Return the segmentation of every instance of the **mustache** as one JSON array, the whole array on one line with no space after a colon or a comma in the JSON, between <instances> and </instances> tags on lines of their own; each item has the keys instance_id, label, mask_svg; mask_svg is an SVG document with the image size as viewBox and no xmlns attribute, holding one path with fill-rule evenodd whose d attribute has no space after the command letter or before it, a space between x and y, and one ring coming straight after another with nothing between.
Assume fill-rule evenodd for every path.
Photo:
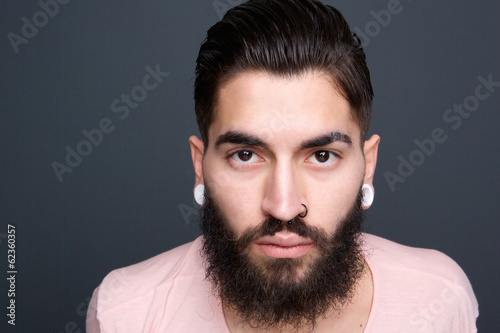
<instances>
[{"instance_id":1,"label":"mustache","mask_svg":"<svg viewBox=\"0 0 500 333\"><path fill-rule=\"evenodd\" d=\"M265 236L273 236L278 232L285 230L298 234L300 236L313 240L319 248L324 248L330 242L326 231L309 225L300 217L298 216L291 220L291 224L287 223L290 221L283 221L279 224L277 223L277 219L270 217L258 226L244 232L237 241L237 246L239 250L244 250L252 243Z\"/></svg>"}]
</instances>

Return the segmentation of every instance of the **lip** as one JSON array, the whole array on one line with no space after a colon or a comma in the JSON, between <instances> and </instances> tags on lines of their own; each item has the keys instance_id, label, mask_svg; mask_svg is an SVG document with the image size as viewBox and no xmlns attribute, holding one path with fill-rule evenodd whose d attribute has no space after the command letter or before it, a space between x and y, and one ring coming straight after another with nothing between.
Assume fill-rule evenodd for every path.
<instances>
[{"instance_id":1,"label":"lip","mask_svg":"<svg viewBox=\"0 0 500 333\"><path fill-rule=\"evenodd\" d=\"M266 236L259 239L256 243L259 250L266 255L277 258L296 258L305 255L312 247L314 245L314 241L308 238L303 237L291 232L285 231L276 233L274 236Z\"/></svg>"}]
</instances>

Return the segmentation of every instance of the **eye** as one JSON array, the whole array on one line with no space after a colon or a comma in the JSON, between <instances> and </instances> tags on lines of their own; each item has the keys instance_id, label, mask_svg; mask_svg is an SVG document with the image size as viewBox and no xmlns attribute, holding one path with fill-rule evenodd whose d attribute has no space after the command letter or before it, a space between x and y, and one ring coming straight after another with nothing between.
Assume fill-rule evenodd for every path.
<instances>
[{"instance_id":1,"label":"eye","mask_svg":"<svg viewBox=\"0 0 500 333\"><path fill-rule=\"evenodd\" d=\"M316 151L318 152L314 152L309 158L308 161L312 163L319 164L330 164L334 162L338 157L339 156L330 151Z\"/></svg>"},{"instance_id":2,"label":"eye","mask_svg":"<svg viewBox=\"0 0 500 333\"><path fill-rule=\"evenodd\" d=\"M242 163L249 163L256 162L258 159L258 155L251 151L247 150L240 150L230 155L230 159L231 158L237 162Z\"/></svg>"}]
</instances>

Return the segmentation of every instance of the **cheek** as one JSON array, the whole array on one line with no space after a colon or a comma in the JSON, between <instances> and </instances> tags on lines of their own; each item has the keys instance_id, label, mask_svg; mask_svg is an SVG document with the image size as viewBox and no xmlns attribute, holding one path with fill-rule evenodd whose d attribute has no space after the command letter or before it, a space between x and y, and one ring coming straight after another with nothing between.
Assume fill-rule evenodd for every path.
<instances>
[{"instance_id":1,"label":"cheek","mask_svg":"<svg viewBox=\"0 0 500 333\"><path fill-rule=\"evenodd\" d=\"M353 171L336 174L334 172L332 175L320 182L314 182L314 186L309 187L309 196L308 200L311 206L310 216L311 222L329 231L333 231L350 210L356 201L360 188L363 177L363 172L358 170L351 170Z\"/></svg>"},{"instance_id":2,"label":"cheek","mask_svg":"<svg viewBox=\"0 0 500 333\"><path fill-rule=\"evenodd\" d=\"M260 205L261 189L258 181L245 181L219 165L206 163L204 166L204 177L206 185L210 188L211 194L214 200L228 221L236 235L239 236L245 231L261 223L264 219L259 215L260 209Z\"/></svg>"}]
</instances>

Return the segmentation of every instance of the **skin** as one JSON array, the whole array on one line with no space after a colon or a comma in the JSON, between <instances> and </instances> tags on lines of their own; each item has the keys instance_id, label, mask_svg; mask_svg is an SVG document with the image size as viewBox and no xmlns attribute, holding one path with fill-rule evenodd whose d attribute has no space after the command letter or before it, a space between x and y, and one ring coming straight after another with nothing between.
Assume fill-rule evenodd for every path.
<instances>
[{"instance_id":1,"label":"skin","mask_svg":"<svg viewBox=\"0 0 500 333\"><path fill-rule=\"evenodd\" d=\"M189 139L197 184L209 184L214 199L224 213L235 233L238 237L247 229L257 226L270 216L283 221L287 221L304 212L304 203L309 209L305 222L332 234L355 201L362 183L372 186L380 138L375 134L361 145L360 129L353 120L349 103L339 94L328 75L316 72L308 72L303 75L285 78L262 72L245 72L237 75L219 89L219 107L214 121L209 128L209 146L205 147L200 139L193 135ZM362 332L367 321L371 305L373 286L370 272L367 268L356 287L356 297L341 313L320 320L316 331L336 329L341 332ZM226 320L232 332L257 332L240 324L236 311L224 308ZM250 254L257 262L267 258L255 243L249 247ZM318 255L313 245L304 255L304 259L312 259ZM330 143L315 141L318 137L335 139ZM306 272L306 264L298 276Z\"/></svg>"}]
</instances>

